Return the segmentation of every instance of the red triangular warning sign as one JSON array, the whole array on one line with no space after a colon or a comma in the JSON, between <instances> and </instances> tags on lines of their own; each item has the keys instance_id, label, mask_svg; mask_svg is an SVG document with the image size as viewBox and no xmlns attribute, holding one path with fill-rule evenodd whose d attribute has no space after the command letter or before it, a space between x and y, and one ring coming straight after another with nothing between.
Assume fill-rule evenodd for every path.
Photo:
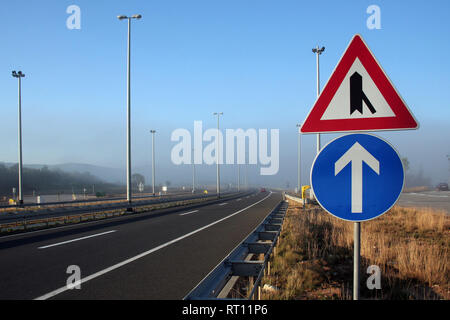
<instances>
[{"instance_id":1,"label":"red triangular warning sign","mask_svg":"<svg viewBox=\"0 0 450 320\"><path fill-rule=\"evenodd\" d=\"M307 117L301 128L301 133L343 132L418 129L418 123L365 43L360 35L355 35Z\"/></svg>"}]
</instances>

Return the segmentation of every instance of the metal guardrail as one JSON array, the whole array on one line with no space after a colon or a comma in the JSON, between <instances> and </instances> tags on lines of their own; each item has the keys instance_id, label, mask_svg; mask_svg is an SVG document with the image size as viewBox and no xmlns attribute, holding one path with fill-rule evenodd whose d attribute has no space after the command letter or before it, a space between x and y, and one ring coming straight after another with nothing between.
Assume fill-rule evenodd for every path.
<instances>
[{"instance_id":1,"label":"metal guardrail","mask_svg":"<svg viewBox=\"0 0 450 320\"><path fill-rule=\"evenodd\" d=\"M197 194L199 195L194 195L160 198L155 198L143 200L134 200L131 204L127 202L122 202L102 203L85 205L85 203L79 203L79 205L50 207L43 205L36 204L32 207L28 209L22 210L4 212L0 213L0 221L15 218L32 218L55 215L61 213L65 214L69 212L74 214L79 212L94 211L109 210L129 208L129 207L134 208L142 206L172 202L200 199L213 199L218 196L214 194L209 195ZM230 193L225 195L226 197L234 194Z\"/></svg>"},{"instance_id":2,"label":"metal guardrail","mask_svg":"<svg viewBox=\"0 0 450 320\"><path fill-rule=\"evenodd\" d=\"M170 198L147 200L137 201L130 203L123 203L119 204L115 203L88 206L72 207L48 208L36 211L28 211L17 213L4 213L0 215L0 233L4 231L8 233L18 231L26 231L30 229L41 228L46 228L68 223L76 223L90 220L94 220L123 215L123 213L115 213L112 211L127 209L131 206L133 210L142 207L168 204L166 205L188 202L187 205L194 205L199 204L204 201L221 201L225 199L229 199L235 197L241 197L243 194L229 193L218 199L216 195L206 195L188 196L177 198ZM198 202L190 202L198 200Z\"/></svg>"},{"instance_id":3,"label":"metal guardrail","mask_svg":"<svg viewBox=\"0 0 450 320\"><path fill-rule=\"evenodd\" d=\"M224 299L226 298L239 277L252 277L254 285L248 297L252 300L257 292L259 299L261 280L268 265L270 256L277 243L282 227L288 205L287 201L281 201L255 230L238 246L196 286L184 299L189 300ZM253 261L248 258L255 254L264 254L264 260Z\"/></svg>"},{"instance_id":4,"label":"metal guardrail","mask_svg":"<svg viewBox=\"0 0 450 320\"><path fill-rule=\"evenodd\" d=\"M289 193L285 193L285 198L293 201L303 205L307 204L316 203L316 200L310 198L305 196L305 199L303 199L296 194Z\"/></svg>"},{"instance_id":5,"label":"metal guardrail","mask_svg":"<svg viewBox=\"0 0 450 320\"><path fill-rule=\"evenodd\" d=\"M126 196L117 196L115 197L103 197L91 199L84 199L64 201L56 201L37 203L39 202L29 202L21 204L13 204L15 205L7 204L0 204L0 209L5 209L18 208L20 209L28 207L33 207L42 206L40 207L49 206L72 206L76 204L86 204L99 202L118 201L125 201L127 200ZM149 199L156 199L163 198L176 197L190 195L192 194L189 192L179 192L181 193L168 194L156 195L136 195L132 196L132 201L139 201Z\"/></svg>"},{"instance_id":6,"label":"metal guardrail","mask_svg":"<svg viewBox=\"0 0 450 320\"><path fill-rule=\"evenodd\" d=\"M303 199L300 197L295 196L291 195L290 195L286 193L285 196L285 198L289 199L296 202L303 204Z\"/></svg>"}]
</instances>

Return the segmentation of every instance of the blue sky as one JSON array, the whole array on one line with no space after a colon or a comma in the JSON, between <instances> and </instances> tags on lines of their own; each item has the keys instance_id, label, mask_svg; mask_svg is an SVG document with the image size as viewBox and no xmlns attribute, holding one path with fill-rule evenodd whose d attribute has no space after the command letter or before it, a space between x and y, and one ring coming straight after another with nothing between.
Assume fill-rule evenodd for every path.
<instances>
[{"instance_id":1,"label":"blue sky","mask_svg":"<svg viewBox=\"0 0 450 320\"><path fill-rule=\"evenodd\" d=\"M10 75L12 70L21 70L27 75L23 82L23 131L24 163L55 163L77 162L125 168L126 66L126 22L115 18L120 14L143 14L143 19L132 24L132 113L133 165L140 166L149 165L150 128L158 130L158 161L165 164L164 168L183 174L187 168L170 168L171 132L178 127L192 130L194 120L202 120L205 128L215 126L213 111L224 111L223 128L280 128L280 174L267 178L268 183L295 183L296 157L296 124L304 120L316 98L315 57L311 50L315 45L326 46L325 53L321 57L321 84L322 88L354 34L361 34L421 125L420 130L379 134L393 144L401 154L409 158L413 169L422 168L436 180L449 174L446 154L450 154L449 130L450 110L450 56L450 29L447 23L450 1L269 1L265 0L113 1L2 1L0 67L1 105L0 129L1 161L17 162L17 82ZM315 150L315 136L304 136L302 150L305 156L302 173L306 180ZM381 30L369 30L366 26L367 6L377 4L381 10ZM66 8L73 4L81 8L81 30L68 30ZM324 144L336 135L324 135Z\"/></svg>"}]
</instances>

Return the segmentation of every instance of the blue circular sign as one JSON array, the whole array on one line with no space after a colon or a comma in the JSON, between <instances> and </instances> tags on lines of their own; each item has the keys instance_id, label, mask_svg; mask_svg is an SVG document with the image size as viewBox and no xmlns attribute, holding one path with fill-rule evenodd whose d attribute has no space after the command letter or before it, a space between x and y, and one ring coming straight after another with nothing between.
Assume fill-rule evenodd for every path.
<instances>
[{"instance_id":1,"label":"blue circular sign","mask_svg":"<svg viewBox=\"0 0 450 320\"><path fill-rule=\"evenodd\" d=\"M386 141L372 134L350 134L335 139L326 145L315 158L311 171L311 185L316 199L325 210L338 218L350 221L364 221L376 218L390 209L396 202L403 188L404 180L404 172L401 160L396 150Z\"/></svg>"}]
</instances>

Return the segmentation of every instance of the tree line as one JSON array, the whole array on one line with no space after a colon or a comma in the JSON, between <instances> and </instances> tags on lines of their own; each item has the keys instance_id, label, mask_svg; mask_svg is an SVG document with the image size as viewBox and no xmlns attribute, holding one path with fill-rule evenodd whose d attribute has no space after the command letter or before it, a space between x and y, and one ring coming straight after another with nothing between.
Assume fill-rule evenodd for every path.
<instances>
[{"instance_id":1,"label":"tree line","mask_svg":"<svg viewBox=\"0 0 450 320\"><path fill-rule=\"evenodd\" d=\"M36 169L24 167L22 171L22 188L24 195L30 195L66 193L83 193L83 189L87 188L87 193L92 193L93 185L96 192L113 192L122 187L116 185L104 182L88 172L77 172L69 173L58 169L50 170L45 166L39 169ZM7 166L4 164L0 164L0 197L12 197L14 187L18 194L18 164Z\"/></svg>"}]
</instances>

